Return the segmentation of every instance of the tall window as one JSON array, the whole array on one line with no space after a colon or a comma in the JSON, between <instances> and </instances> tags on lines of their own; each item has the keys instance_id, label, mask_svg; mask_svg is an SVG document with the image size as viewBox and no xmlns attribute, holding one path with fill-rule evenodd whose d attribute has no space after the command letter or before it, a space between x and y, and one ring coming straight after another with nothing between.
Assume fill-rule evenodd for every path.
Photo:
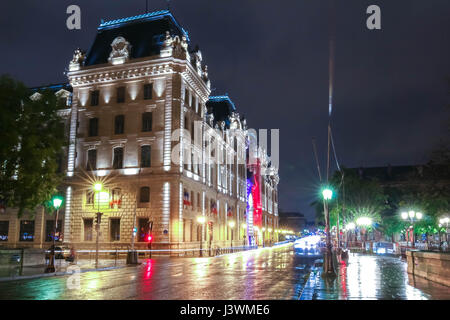
<instances>
[{"instance_id":1,"label":"tall window","mask_svg":"<svg viewBox=\"0 0 450 320\"><path fill-rule=\"evenodd\" d=\"M52 242L55 229L54 231L54 226L55 220L51 219L53 220L47 220L46 223L46 242ZM62 229L62 220L58 220L58 223L56 231L55 241L60 241Z\"/></svg>"},{"instance_id":2,"label":"tall window","mask_svg":"<svg viewBox=\"0 0 450 320\"><path fill-rule=\"evenodd\" d=\"M8 241L9 227L9 221L0 221L0 241Z\"/></svg>"},{"instance_id":3,"label":"tall window","mask_svg":"<svg viewBox=\"0 0 450 320\"><path fill-rule=\"evenodd\" d=\"M117 90L117 103L121 103L125 102L125 87L118 87Z\"/></svg>"},{"instance_id":4,"label":"tall window","mask_svg":"<svg viewBox=\"0 0 450 320\"><path fill-rule=\"evenodd\" d=\"M123 148L121 147L116 147L118 148L114 148L113 166L114 169L119 169L123 168Z\"/></svg>"},{"instance_id":5,"label":"tall window","mask_svg":"<svg viewBox=\"0 0 450 320\"><path fill-rule=\"evenodd\" d=\"M27 241L31 242L34 241L34 232L35 222L32 220L24 220L20 221L20 228L19 241Z\"/></svg>"},{"instance_id":6,"label":"tall window","mask_svg":"<svg viewBox=\"0 0 450 320\"><path fill-rule=\"evenodd\" d=\"M140 218L138 222L138 226L139 230L138 235L138 241L141 242L145 242L146 240L146 238L150 231L149 228L149 219L147 218Z\"/></svg>"},{"instance_id":7,"label":"tall window","mask_svg":"<svg viewBox=\"0 0 450 320\"><path fill-rule=\"evenodd\" d=\"M150 112L146 112L142 114L142 131L145 132L152 131L152 113Z\"/></svg>"},{"instance_id":8,"label":"tall window","mask_svg":"<svg viewBox=\"0 0 450 320\"><path fill-rule=\"evenodd\" d=\"M110 241L120 241L120 218L111 218L110 221Z\"/></svg>"},{"instance_id":9,"label":"tall window","mask_svg":"<svg viewBox=\"0 0 450 320\"><path fill-rule=\"evenodd\" d=\"M98 136L98 118L90 118L89 121L89 137Z\"/></svg>"},{"instance_id":10,"label":"tall window","mask_svg":"<svg viewBox=\"0 0 450 320\"><path fill-rule=\"evenodd\" d=\"M91 218L89 219L85 219L83 220L84 224L84 241L92 241L93 239L93 219Z\"/></svg>"},{"instance_id":11,"label":"tall window","mask_svg":"<svg viewBox=\"0 0 450 320\"><path fill-rule=\"evenodd\" d=\"M141 167L150 167L151 165L151 147L148 145L146 145L141 147Z\"/></svg>"},{"instance_id":12,"label":"tall window","mask_svg":"<svg viewBox=\"0 0 450 320\"><path fill-rule=\"evenodd\" d=\"M87 166L87 170L96 170L97 154L97 150L95 149L91 149L89 150L88 151L88 157Z\"/></svg>"},{"instance_id":13,"label":"tall window","mask_svg":"<svg viewBox=\"0 0 450 320\"><path fill-rule=\"evenodd\" d=\"M99 90L93 90L95 91L91 91L90 104L92 106L97 106L99 103Z\"/></svg>"},{"instance_id":14,"label":"tall window","mask_svg":"<svg viewBox=\"0 0 450 320\"><path fill-rule=\"evenodd\" d=\"M188 106L189 104L189 93L188 89L185 89L185 102Z\"/></svg>"},{"instance_id":15,"label":"tall window","mask_svg":"<svg viewBox=\"0 0 450 320\"><path fill-rule=\"evenodd\" d=\"M121 208L122 197L122 193L120 188L114 188L111 193L110 200L110 208L113 209L117 209Z\"/></svg>"},{"instance_id":16,"label":"tall window","mask_svg":"<svg viewBox=\"0 0 450 320\"><path fill-rule=\"evenodd\" d=\"M116 134L123 134L124 132L124 115L118 115L115 117L115 121L114 132Z\"/></svg>"},{"instance_id":17,"label":"tall window","mask_svg":"<svg viewBox=\"0 0 450 320\"><path fill-rule=\"evenodd\" d=\"M144 98L145 100L152 99L152 96L153 86L150 82L150 84L145 84L144 87Z\"/></svg>"},{"instance_id":18,"label":"tall window","mask_svg":"<svg viewBox=\"0 0 450 320\"><path fill-rule=\"evenodd\" d=\"M150 188L148 187L141 187L140 190L140 202L143 203L149 203L150 201Z\"/></svg>"}]
</instances>

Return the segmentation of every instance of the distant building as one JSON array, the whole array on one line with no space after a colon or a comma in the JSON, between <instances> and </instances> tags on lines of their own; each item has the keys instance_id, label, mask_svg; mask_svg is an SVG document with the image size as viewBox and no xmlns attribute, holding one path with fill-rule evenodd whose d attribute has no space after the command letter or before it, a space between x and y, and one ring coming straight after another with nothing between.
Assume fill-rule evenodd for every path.
<instances>
[{"instance_id":1,"label":"distant building","mask_svg":"<svg viewBox=\"0 0 450 320\"><path fill-rule=\"evenodd\" d=\"M307 228L307 221L303 214L298 212L281 212L279 218L279 224L281 229L286 229L291 230L295 232L303 232L303 230Z\"/></svg>"}]
</instances>

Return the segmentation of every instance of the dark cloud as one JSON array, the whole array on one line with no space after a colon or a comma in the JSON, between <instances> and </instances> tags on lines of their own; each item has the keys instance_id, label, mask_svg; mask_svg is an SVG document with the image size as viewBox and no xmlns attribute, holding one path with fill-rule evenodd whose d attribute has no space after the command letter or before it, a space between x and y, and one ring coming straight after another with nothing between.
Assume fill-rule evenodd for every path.
<instances>
[{"instance_id":1,"label":"dark cloud","mask_svg":"<svg viewBox=\"0 0 450 320\"><path fill-rule=\"evenodd\" d=\"M329 23L328 0L280 1L270 0L193 0L189 1L173 0L171 6L175 16L189 32L192 41L199 44L209 68L214 94L228 92L253 128L280 128L281 162L280 206L286 210L300 210L312 217L313 211L308 205L314 198L318 180L312 152L311 139L316 136L322 167L325 163L326 134L328 99L328 37ZM336 47L335 106L333 116L334 135L340 162L348 166L398 164L411 164L424 161L427 154L443 134L442 122L446 117L444 107L448 102L446 77L450 76L450 44L448 40L450 4L449 0L344 0L336 0ZM0 40L1 73L9 73L31 86L65 81L63 72L76 47L89 48L101 18L106 20L139 14L145 10L145 1L63 1L59 0L29 1L1 1ZM366 7L376 3L382 8L382 31L370 31L365 28ZM82 31L70 31L65 28L66 9L69 4L78 4L82 11ZM165 9L166 1L149 1L149 10Z\"/></svg>"}]
</instances>

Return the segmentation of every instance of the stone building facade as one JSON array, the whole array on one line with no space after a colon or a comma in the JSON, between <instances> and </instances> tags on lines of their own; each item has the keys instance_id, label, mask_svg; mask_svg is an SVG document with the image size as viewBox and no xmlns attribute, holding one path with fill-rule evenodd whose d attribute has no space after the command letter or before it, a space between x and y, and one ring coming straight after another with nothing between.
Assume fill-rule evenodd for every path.
<instances>
[{"instance_id":1,"label":"stone building facade","mask_svg":"<svg viewBox=\"0 0 450 320\"><path fill-rule=\"evenodd\" d=\"M158 11L137 16L105 22L99 26L96 38L89 51L76 50L67 70L68 83L59 91L67 100L68 108L60 111L67 123L68 145L65 162L66 178L62 187L66 196L60 213L61 243L80 249L95 249L97 212L101 212L99 227L99 242L102 249L128 249L134 240L137 249L147 249L147 238L151 233L153 249L181 249L198 248L203 239L203 248L237 246L251 243L247 211L247 154L248 142L246 120L237 113L235 106L228 95L211 97L209 75L200 50L191 46L189 36L169 11ZM51 230L52 218L37 209L31 246L47 247L44 229ZM0 216L0 220L10 220L8 240L9 246L23 246L17 234L21 222L9 214L7 219ZM277 200L272 198L274 185L265 201L270 223L275 223ZM96 184L101 186L101 190L93 188Z\"/></svg>"}]
</instances>

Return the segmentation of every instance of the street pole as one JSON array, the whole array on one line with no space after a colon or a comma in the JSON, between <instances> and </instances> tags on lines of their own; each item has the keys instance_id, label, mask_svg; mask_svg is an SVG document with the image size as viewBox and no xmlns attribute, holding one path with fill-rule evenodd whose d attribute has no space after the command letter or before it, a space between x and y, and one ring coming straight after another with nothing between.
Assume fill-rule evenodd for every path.
<instances>
[{"instance_id":1,"label":"street pole","mask_svg":"<svg viewBox=\"0 0 450 320\"><path fill-rule=\"evenodd\" d=\"M202 257L202 250L203 234L203 225L199 225L198 227L201 227L200 232L200 252L199 256Z\"/></svg>"},{"instance_id":2,"label":"street pole","mask_svg":"<svg viewBox=\"0 0 450 320\"><path fill-rule=\"evenodd\" d=\"M324 275L331 276L335 275L332 258L332 247L330 230L329 215L328 205L327 200L324 199L324 205L326 229L327 229L326 238L326 251L325 256L324 271Z\"/></svg>"},{"instance_id":3,"label":"street pole","mask_svg":"<svg viewBox=\"0 0 450 320\"><path fill-rule=\"evenodd\" d=\"M59 207L58 209L56 209L55 219L54 230L52 240L52 247L50 255L49 264L46 270L46 274L47 273L55 272L55 240L57 228L57 223L59 211Z\"/></svg>"},{"instance_id":4,"label":"street pole","mask_svg":"<svg viewBox=\"0 0 450 320\"><path fill-rule=\"evenodd\" d=\"M97 214L96 233L96 248L95 265L96 270L98 267L99 249L99 235L101 219L100 206L100 193L98 190L97 194L97 198L98 208Z\"/></svg>"}]
</instances>

